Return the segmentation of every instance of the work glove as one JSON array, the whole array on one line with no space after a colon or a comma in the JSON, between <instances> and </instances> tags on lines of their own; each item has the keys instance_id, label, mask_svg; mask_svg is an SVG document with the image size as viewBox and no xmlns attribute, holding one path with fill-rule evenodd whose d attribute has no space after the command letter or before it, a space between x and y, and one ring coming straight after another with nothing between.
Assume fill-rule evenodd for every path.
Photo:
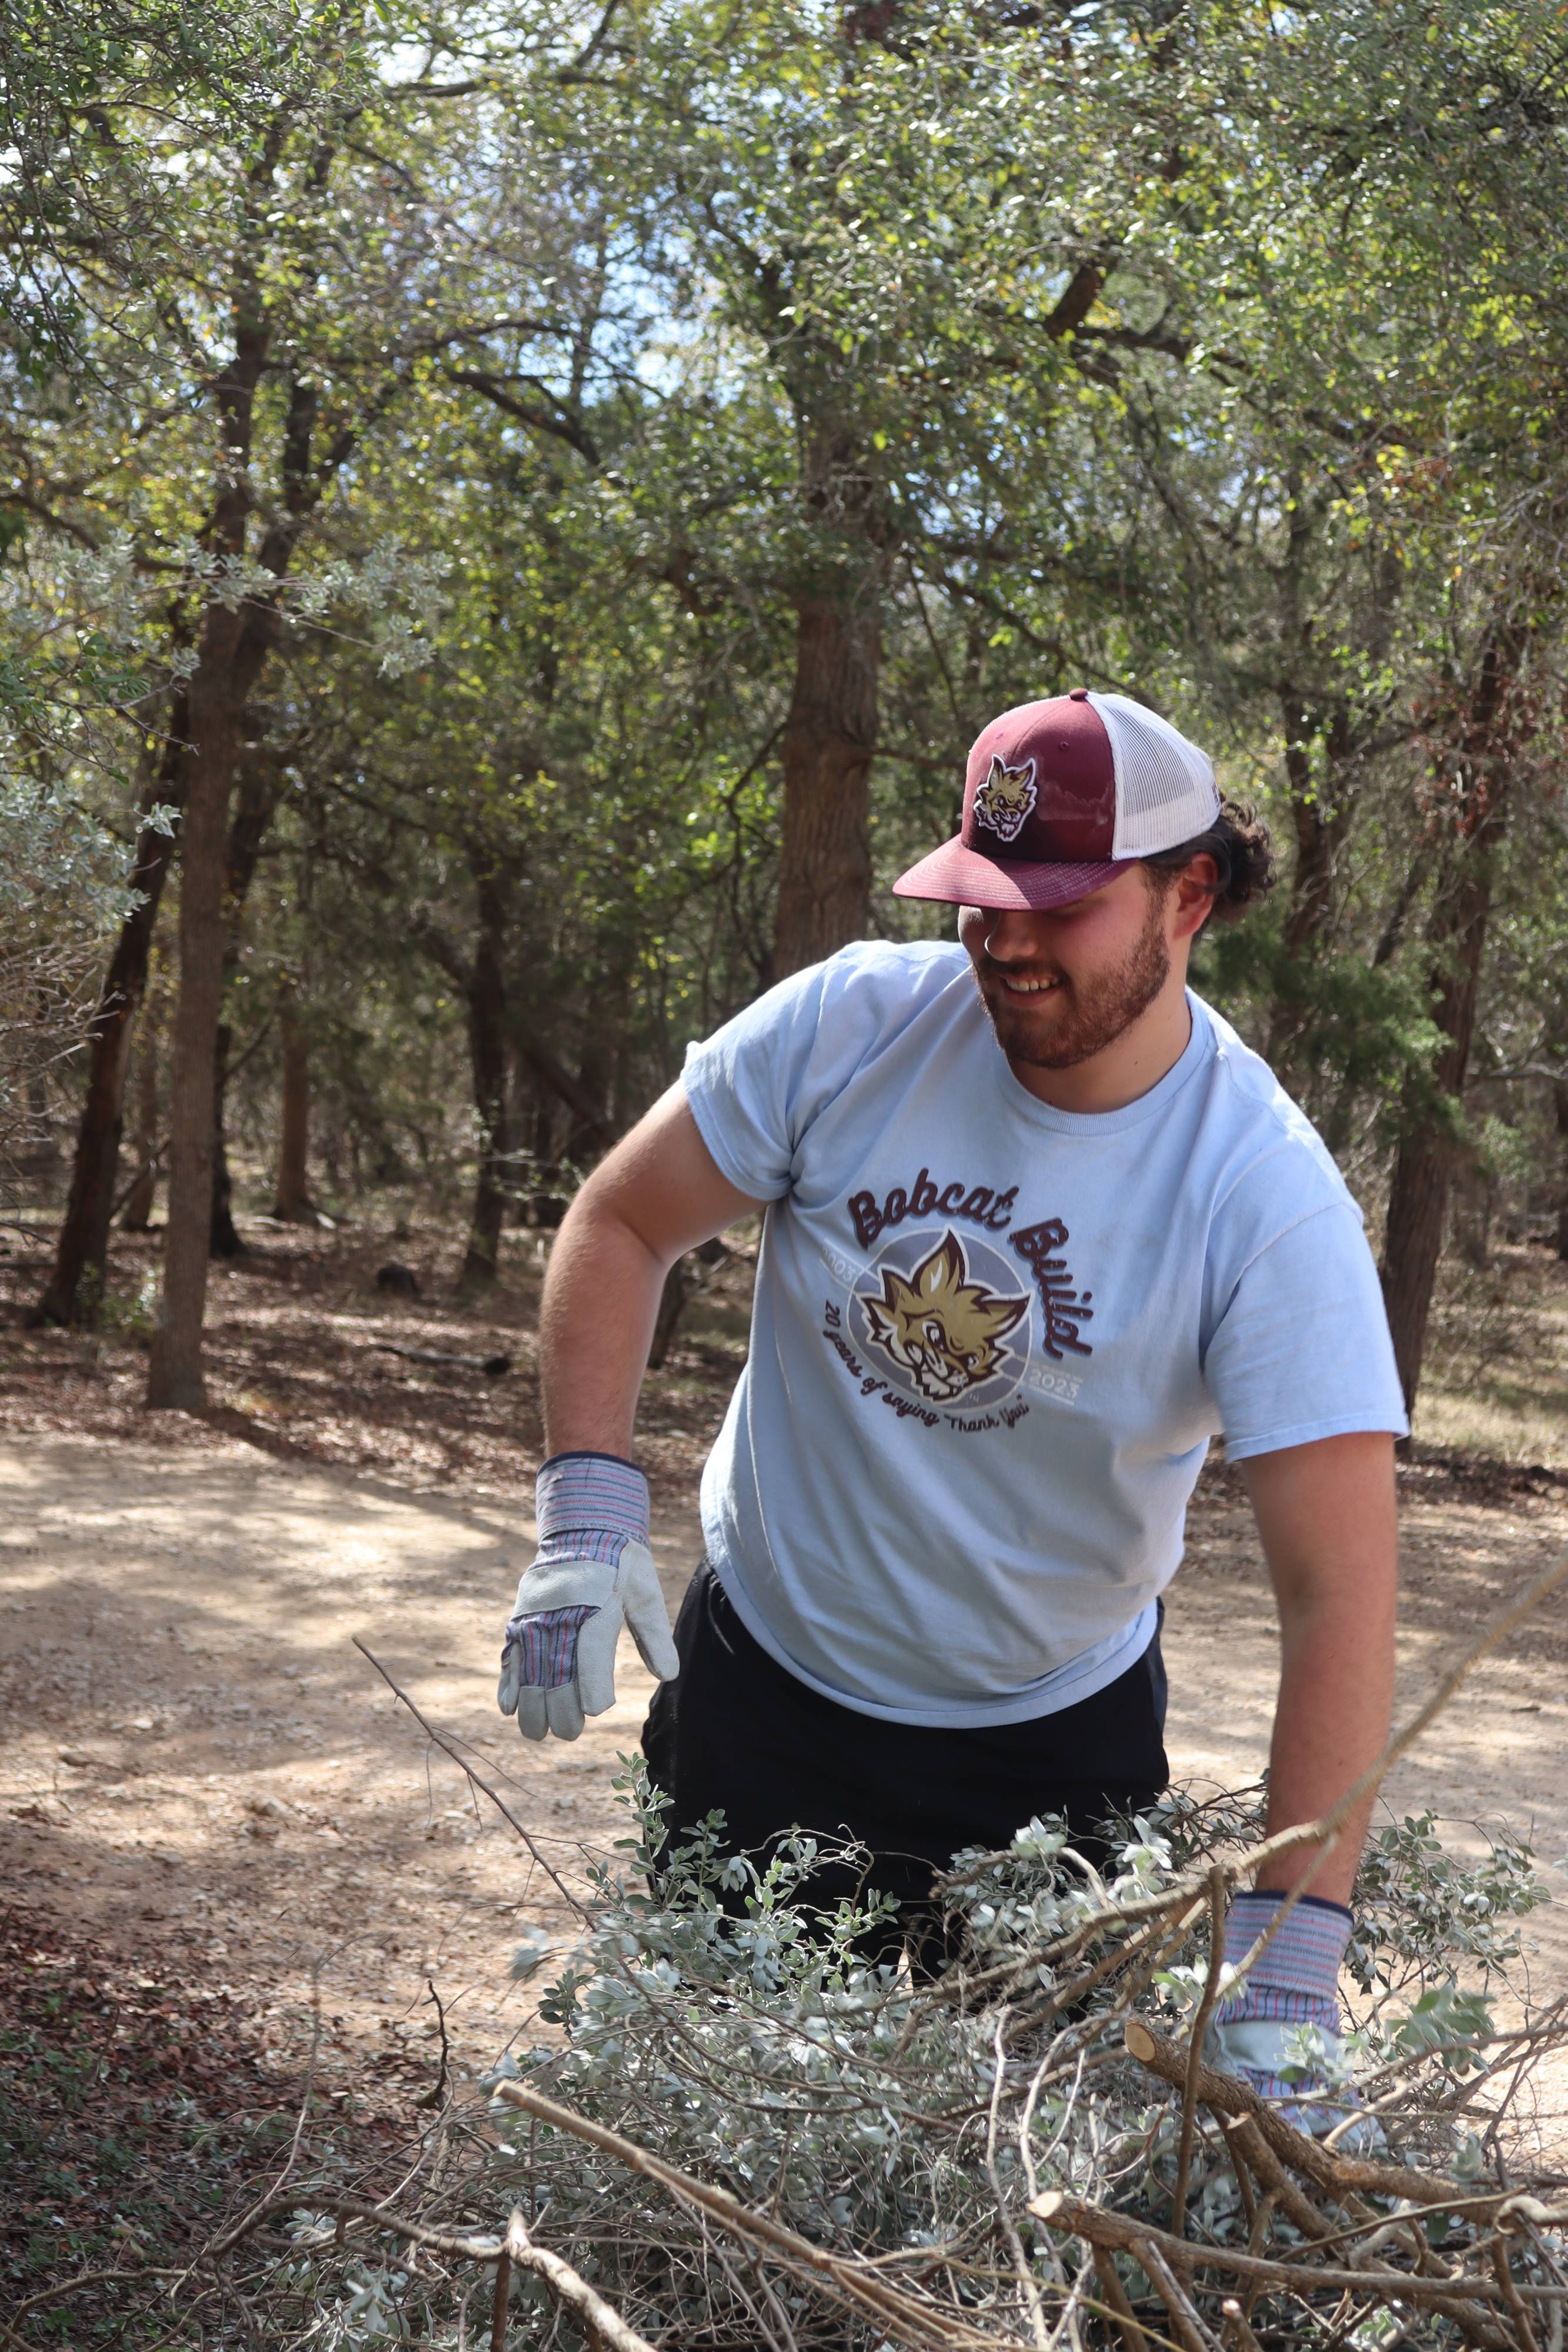
<instances>
[{"instance_id":1,"label":"work glove","mask_svg":"<svg viewBox=\"0 0 1568 2352\"><path fill-rule=\"evenodd\" d=\"M1207 2063L1248 2083L1261 2097L1284 2104L1284 2117L1297 2128L1322 2138L1356 2115L1334 2141L1346 2153L1371 2154L1384 2144L1375 2119L1359 2114L1360 2099L1348 2083L1338 1990L1339 1971L1354 1924L1348 1908L1306 1895L1298 1900L1241 1984L1218 2002L1205 2039ZM1226 1927L1223 1961L1236 1969L1270 1925L1284 1898L1277 1892L1250 1891L1233 1897Z\"/></svg>"},{"instance_id":2,"label":"work glove","mask_svg":"<svg viewBox=\"0 0 1568 2352\"><path fill-rule=\"evenodd\" d=\"M538 1551L519 1582L513 1613L506 1627L497 1703L527 1739L577 1738L588 1716L605 1713L615 1702L614 1663L618 1634L624 1620L649 1670L661 1680L675 1677L680 1665L649 1543L649 1492L645 1478L635 1466L610 1454L579 1452L556 1455L540 1466L535 1484Z\"/></svg>"}]
</instances>

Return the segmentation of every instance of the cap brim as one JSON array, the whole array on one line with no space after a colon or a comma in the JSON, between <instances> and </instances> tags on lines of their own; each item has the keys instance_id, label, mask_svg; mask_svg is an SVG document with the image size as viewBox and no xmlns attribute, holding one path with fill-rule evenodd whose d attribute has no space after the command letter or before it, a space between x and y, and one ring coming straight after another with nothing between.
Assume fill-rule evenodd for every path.
<instances>
[{"instance_id":1,"label":"cap brim","mask_svg":"<svg viewBox=\"0 0 1568 2352\"><path fill-rule=\"evenodd\" d=\"M1038 862L997 859L969 848L955 837L906 871L893 885L894 895L999 909L1049 910L1067 905L1104 887L1137 861L1130 859L1091 863Z\"/></svg>"}]
</instances>

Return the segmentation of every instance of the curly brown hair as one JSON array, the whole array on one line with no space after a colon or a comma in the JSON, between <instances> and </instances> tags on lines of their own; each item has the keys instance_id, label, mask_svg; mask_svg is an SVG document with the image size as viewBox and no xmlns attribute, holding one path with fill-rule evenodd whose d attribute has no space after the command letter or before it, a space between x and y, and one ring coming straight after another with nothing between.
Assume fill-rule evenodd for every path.
<instances>
[{"instance_id":1,"label":"curly brown hair","mask_svg":"<svg viewBox=\"0 0 1568 2352\"><path fill-rule=\"evenodd\" d=\"M1266 896L1277 878L1277 867L1268 825L1249 805L1224 800L1214 825L1182 844L1143 858L1157 887L1166 889L1195 857L1207 854L1215 859L1218 874L1210 915L1220 921L1234 920Z\"/></svg>"}]
</instances>

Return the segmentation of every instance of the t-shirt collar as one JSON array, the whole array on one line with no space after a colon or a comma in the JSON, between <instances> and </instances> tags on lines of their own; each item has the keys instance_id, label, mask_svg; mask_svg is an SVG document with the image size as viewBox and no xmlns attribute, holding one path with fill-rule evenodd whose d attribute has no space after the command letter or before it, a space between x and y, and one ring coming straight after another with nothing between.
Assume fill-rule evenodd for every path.
<instances>
[{"instance_id":1,"label":"t-shirt collar","mask_svg":"<svg viewBox=\"0 0 1568 2352\"><path fill-rule=\"evenodd\" d=\"M1007 1106L1026 1121L1052 1132L1103 1139L1141 1124L1164 1109L1215 1053L1217 1042L1208 1011L1190 988L1186 992L1192 1030L1184 1051L1168 1071L1145 1093L1116 1110L1094 1113L1065 1111L1043 1102L1019 1081L991 1032L989 1021L977 995L977 1008L985 1027L999 1090Z\"/></svg>"}]
</instances>

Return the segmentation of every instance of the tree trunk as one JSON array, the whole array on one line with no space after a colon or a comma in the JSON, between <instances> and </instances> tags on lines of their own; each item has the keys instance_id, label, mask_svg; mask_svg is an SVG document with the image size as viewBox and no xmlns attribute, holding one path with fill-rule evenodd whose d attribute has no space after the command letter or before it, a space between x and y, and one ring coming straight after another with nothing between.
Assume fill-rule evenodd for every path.
<instances>
[{"instance_id":1,"label":"tree trunk","mask_svg":"<svg viewBox=\"0 0 1568 2352\"><path fill-rule=\"evenodd\" d=\"M695 1291L701 1287L704 1269L718 1265L730 1255L727 1245L716 1236L673 1262L663 1286L647 1361L649 1370L664 1369L680 1321Z\"/></svg>"},{"instance_id":2,"label":"tree trunk","mask_svg":"<svg viewBox=\"0 0 1568 2352\"><path fill-rule=\"evenodd\" d=\"M340 1087L334 1086L327 1095L320 1147L321 1164L332 1201L337 1202L340 1197L343 1186L343 1161L345 1133L344 1100Z\"/></svg>"},{"instance_id":3,"label":"tree trunk","mask_svg":"<svg viewBox=\"0 0 1568 2352\"><path fill-rule=\"evenodd\" d=\"M1427 1084L1437 1091L1437 1103L1426 1087L1406 1092L1410 1122L1396 1153L1388 1206L1382 1282L1406 1411L1413 1414L1420 1381L1432 1293L1441 1252L1453 1170L1460 1148L1459 1123L1492 896L1494 858L1506 829L1507 771L1502 716L1523 635L1513 627L1497 634L1483 651L1461 746L1481 814L1452 856L1448 887L1437 898L1430 934L1433 971L1429 1010L1444 1040Z\"/></svg>"},{"instance_id":4,"label":"tree trunk","mask_svg":"<svg viewBox=\"0 0 1568 2352\"><path fill-rule=\"evenodd\" d=\"M768 978L779 979L825 957L867 930L870 909L869 778L876 746L881 639L879 613L870 599L862 607L811 596L798 604L794 680L782 747L784 782L783 822L775 935Z\"/></svg>"},{"instance_id":5,"label":"tree trunk","mask_svg":"<svg viewBox=\"0 0 1568 2352\"><path fill-rule=\"evenodd\" d=\"M232 1175L226 1151L225 1126L226 1102L233 1035L229 1023L220 1021L214 1051L213 1173L208 1255L229 1261L246 1254L246 1245L234 1222ZM229 977L229 958L225 959L225 982Z\"/></svg>"},{"instance_id":6,"label":"tree trunk","mask_svg":"<svg viewBox=\"0 0 1568 2352\"><path fill-rule=\"evenodd\" d=\"M514 1035L508 1040L509 1126L513 1150L513 1181L507 1221L517 1229L528 1225L530 1195L535 1175L533 1139L537 1121L538 1083Z\"/></svg>"},{"instance_id":7,"label":"tree trunk","mask_svg":"<svg viewBox=\"0 0 1568 2352\"><path fill-rule=\"evenodd\" d=\"M83 1278L91 1272L91 1291L101 1293L119 1163L125 1082L136 1013L144 993L152 937L174 845L172 837L144 824L139 835L131 877L140 900L125 916L103 984L90 1034L87 1090L77 1137L68 1197L48 1284L27 1319L34 1326L74 1323L80 1316ZM175 698L157 775L142 795L143 813L159 804L178 807L184 798L187 711L183 696Z\"/></svg>"},{"instance_id":8,"label":"tree trunk","mask_svg":"<svg viewBox=\"0 0 1568 2352\"><path fill-rule=\"evenodd\" d=\"M277 602L253 596L234 609L214 602L202 614L195 670L187 689L190 717L189 784L182 841L181 970L170 1087L169 1202L162 1310L152 1339L148 1406L201 1411L206 1399L201 1353L215 1157L215 1055L222 1013L225 946L225 900L229 862L229 809L246 709L279 629ZM233 356L213 385L225 446L205 538L208 551L228 559L244 556L254 497L251 463L255 395L269 360L270 331L256 273L247 258L233 288L235 338ZM320 393L313 381L291 374L281 433L281 502L259 541L259 567L281 582L329 479L354 446L354 434L338 434L324 466L312 457Z\"/></svg>"},{"instance_id":9,"label":"tree trunk","mask_svg":"<svg viewBox=\"0 0 1568 2352\"><path fill-rule=\"evenodd\" d=\"M662 1291L647 1360L647 1369L655 1370L663 1369L689 1295L686 1257L677 1257L669 1268Z\"/></svg>"},{"instance_id":10,"label":"tree trunk","mask_svg":"<svg viewBox=\"0 0 1568 2352\"><path fill-rule=\"evenodd\" d=\"M144 993L137 1027L137 1174L120 1217L122 1231L145 1232L150 1226L156 1194L158 1147L158 1075L160 1019L157 992L151 984Z\"/></svg>"},{"instance_id":11,"label":"tree trunk","mask_svg":"<svg viewBox=\"0 0 1568 2352\"><path fill-rule=\"evenodd\" d=\"M169 1198L162 1309L152 1340L147 1402L152 1408L202 1411L206 1403L202 1344L213 1200L215 1133L215 1062L223 995L230 793L238 756L246 685L239 671L245 617L214 604L204 616L200 658L189 689L191 743L188 793L181 845L180 988L174 1024L169 1113Z\"/></svg>"},{"instance_id":12,"label":"tree trunk","mask_svg":"<svg viewBox=\"0 0 1568 2352\"><path fill-rule=\"evenodd\" d=\"M1296 852L1281 938L1285 960L1278 976L1264 1055L1272 1064L1286 1060L1308 1026L1312 1007L1301 968L1327 933L1333 913L1335 872L1354 805L1343 775L1353 752L1344 712L1334 712L1324 733L1322 788L1314 782L1311 739L1314 728L1299 696L1288 688L1280 694L1290 812Z\"/></svg>"},{"instance_id":13,"label":"tree trunk","mask_svg":"<svg viewBox=\"0 0 1568 2352\"><path fill-rule=\"evenodd\" d=\"M783 816L774 941L766 979L778 980L826 956L868 929L872 871L869 835L869 779L878 738L882 600L890 562L891 537L874 479L861 461L852 431L819 415L806 426L803 499L820 531L821 569L796 593L795 670L782 741Z\"/></svg>"},{"instance_id":14,"label":"tree trunk","mask_svg":"<svg viewBox=\"0 0 1568 2352\"><path fill-rule=\"evenodd\" d=\"M1308 484L1298 467L1291 467L1280 487L1285 494L1286 544L1276 579L1279 656L1284 667L1275 679L1295 853L1265 1052L1270 1061L1289 1059L1295 1047L1309 1066L1312 1058L1306 1034L1312 1018L1312 967L1334 922L1336 871L1354 815L1369 734L1375 725L1375 704L1348 701L1323 675L1323 650L1311 611L1313 548L1326 520L1326 491ZM1372 556L1370 603L1350 615L1353 642L1375 675L1385 658L1404 580L1397 552L1384 547ZM1321 743L1321 760L1314 772L1313 745Z\"/></svg>"},{"instance_id":15,"label":"tree trunk","mask_svg":"<svg viewBox=\"0 0 1568 2352\"><path fill-rule=\"evenodd\" d=\"M225 999L242 965L244 939L243 929L246 902L281 788L281 764L264 749L254 745L241 757L233 820L228 834L224 908L225 933L222 986ZM231 1260L246 1254L246 1247L234 1221L232 1175L226 1150L226 1112L233 1036L229 1023L221 1020L215 1051L214 1085L214 1119L213 1190L209 1244L211 1255Z\"/></svg>"},{"instance_id":16,"label":"tree trunk","mask_svg":"<svg viewBox=\"0 0 1568 2352\"><path fill-rule=\"evenodd\" d=\"M479 924L467 990L469 1042L475 1101L480 1129L480 1150L469 1236L459 1286L465 1290L486 1286L496 1281L509 1179L510 1145L507 1074L507 1014L505 956L511 881L493 865L476 865Z\"/></svg>"},{"instance_id":17,"label":"tree trunk","mask_svg":"<svg viewBox=\"0 0 1568 2352\"><path fill-rule=\"evenodd\" d=\"M1562 1161L1560 1171L1556 1233L1556 1255L1561 1261L1568 1262L1568 1081L1559 1080L1553 1085L1553 1102L1556 1129L1562 1149Z\"/></svg>"},{"instance_id":18,"label":"tree trunk","mask_svg":"<svg viewBox=\"0 0 1568 2352\"><path fill-rule=\"evenodd\" d=\"M309 1102L308 1036L291 985L286 985L279 997L279 1014L282 1072L279 1160L272 1216L283 1223L314 1224L318 1220L308 1192Z\"/></svg>"},{"instance_id":19,"label":"tree trunk","mask_svg":"<svg viewBox=\"0 0 1568 2352\"><path fill-rule=\"evenodd\" d=\"M551 1231L560 1226L569 1202L560 1165L556 1130L558 1097L547 1086L536 1087L530 1126L528 1129L530 1155L530 1188L527 1207L528 1222L536 1228Z\"/></svg>"},{"instance_id":20,"label":"tree trunk","mask_svg":"<svg viewBox=\"0 0 1568 2352\"><path fill-rule=\"evenodd\" d=\"M1459 1146L1451 1165L1450 1181L1452 1202L1451 1223L1454 1244L1466 1264L1478 1272L1490 1272L1493 1263L1491 1234L1495 1202L1495 1182L1472 1141Z\"/></svg>"}]
</instances>

